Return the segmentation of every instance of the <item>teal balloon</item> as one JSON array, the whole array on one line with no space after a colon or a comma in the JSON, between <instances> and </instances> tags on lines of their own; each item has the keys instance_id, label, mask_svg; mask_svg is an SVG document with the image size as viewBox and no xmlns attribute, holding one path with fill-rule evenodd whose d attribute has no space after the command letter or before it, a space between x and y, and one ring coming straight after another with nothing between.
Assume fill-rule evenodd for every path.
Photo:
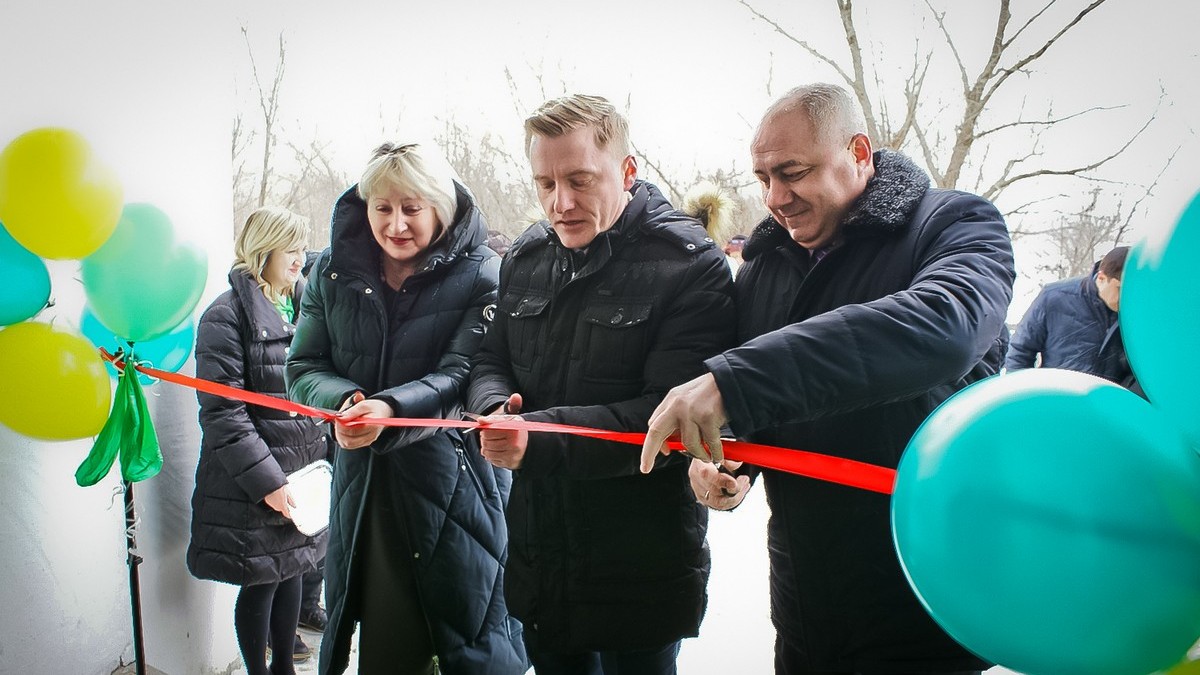
<instances>
[{"instance_id":1,"label":"teal balloon","mask_svg":"<svg viewBox=\"0 0 1200 675\"><path fill-rule=\"evenodd\" d=\"M33 317L47 305L51 288L49 272L42 258L21 246L0 222L0 326L10 325Z\"/></svg>"},{"instance_id":2,"label":"teal balloon","mask_svg":"<svg viewBox=\"0 0 1200 675\"><path fill-rule=\"evenodd\" d=\"M193 244L179 241L174 227L165 213L150 204L135 203L126 205L111 237L94 253L82 260L82 278L88 303L101 323L123 339L140 343L164 335L183 322L194 310L207 280L207 261L205 252Z\"/></svg>"},{"instance_id":3,"label":"teal balloon","mask_svg":"<svg viewBox=\"0 0 1200 675\"><path fill-rule=\"evenodd\" d=\"M1177 664L1200 634L1200 457L1161 413L1135 394L1094 376L1056 369L1029 369L980 381L947 400L918 428L899 464L892 505L893 538L907 578L933 618L955 639L983 658L1028 675L1115 674L1148 673Z\"/></svg>"},{"instance_id":4,"label":"teal balloon","mask_svg":"<svg viewBox=\"0 0 1200 675\"><path fill-rule=\"evenodd\" d=\"M1197 264L1200 260L1200 194L1192 201L1178 220L1154 231L1132 247L1123 273L1119 314L1123 338L1132 368L1150 400L1181 428L1194 447L1200 449L1200 361L1196 356L1200 343L1200 297L1197 293Z\"/></svg>"},{"instance_id":5,"label":"teal balloon","mask_svg":"<svg viewBox=\"0 0 1200 675\"><path fill-rule=\"evenodd\" d=\"M195 340L195 326L190 316L185 321L166 334L148 341L138 342L134 345L136 358L155 368L176 373L184 364L191 354ZM80 332L94 345L115 353L117 349L129 350L129 344L102 324L89 307L85 307L80 318ZM138 378L144 386L154 384L157 380L139 372ZM116 368L106 362L106 367L113 378L119 374Z\"/></svg>"}]
</instances>

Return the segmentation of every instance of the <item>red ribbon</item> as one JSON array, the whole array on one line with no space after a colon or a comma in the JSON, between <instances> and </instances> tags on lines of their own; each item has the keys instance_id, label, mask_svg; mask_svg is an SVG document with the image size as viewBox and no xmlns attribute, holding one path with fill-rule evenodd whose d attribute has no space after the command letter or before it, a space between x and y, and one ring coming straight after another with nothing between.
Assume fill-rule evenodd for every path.
<instances>
[{"instance_id":1,"label":"red ribbon","mask_svg":"<svg viewBox=\"0 0 1200 675\"><path fill-rule=\"evenodd\" d=\"M818 453L726 439L722 444L726 458L762 467L886 494L892 494L896 473L894 469ZM429 427L471 429L484 427L535 432L562 433L642 446L647 435L635 432L619 432L560 424L514 420L484 424L474 421L419 418L361 418L344 423L347 427L367 424L394 427ZM297 403L288 400L134 363L135 370L152 377L213 395L332 422L338 420L336 412ZM101 348L101 356L119 368L124 368L124 361ZM683 450L683 444L677 440L670 440L667 445L674 450Z\"/></svg>"}]
</instances>

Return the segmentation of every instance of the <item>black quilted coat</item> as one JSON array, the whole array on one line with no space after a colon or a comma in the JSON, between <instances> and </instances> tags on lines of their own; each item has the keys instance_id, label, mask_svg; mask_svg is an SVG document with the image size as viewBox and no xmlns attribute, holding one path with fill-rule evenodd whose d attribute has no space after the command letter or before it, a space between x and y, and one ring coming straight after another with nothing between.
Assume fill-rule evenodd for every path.
<instances>
[{"instance_id":1,"label":"black quilted coat","mask_svg":"<svg viewBox=\"0 0 1200 675\"><path fill-rule=\"evenodd\" d=\"M544 220L517 239L505 258L496 323L482 346L469 391L468 408L477 412L491 411L512 392L522 393L525 419L644 433L650 414L670 388L703 373L702 360L734 343L733 281L723 255L696 221L675 210L651 183L637 182L621 219L591 243L585 259L574 261ZM639 446L535 432L514 481L507 514L512 539L506 591L513 612L549 651L645 649L696 635L705 609L710 556L705 541L708 513L697 502L687 480L687 457L676 454L647 476L639 473Z\"/></svg>"},{"instance_id":2,"label":"black quilted coat","mask_svg":"<svg viewBox=\"0 0 1200 675\"><path fill-rule=\"evenodd\" d=\"M322 429L308 418L198 392L202 444L192 502L191 536L186 561L193 576L241 585L274 582L314 570L324 554L327 534L309 537L297 531L291 522L261 501L264 497L286 483L286 475L328 455L328 440ZM202 315L197 330L196 367L197 377L276 396L284 396L284 362L296 327L283 319L249 275L237 270L228 275L232 289L219 296ZM299 302L304 286L303 279L296 285L294 302Z\"/></svg>"},{"instance_id":3,"label":"black quilted coat","mask_svg":"<svg viewBox=\"0 0 1200 675\"><path fill-rule=\"evenodd\" d=\"M745 344L705 362L718 382L732 429L740 438L823 453L895 468L911 436L931 411L956 391L999 370L1009 335L1004 323L1015 277L1010 239L1000 213L987 200L962 192L930 188L926 174L900 154L881 150L875 157L876 173L843 222L844 241L816 262L770 217L757 227L744 250L745 262L737 277L739 332ZM987 666L945 634L928 615L907 583L891 540L889 496L766 469L762 472L771 513L768 530L772 617L780 635L803 657L805 672L905 673L978 670Z\"/></svg>"},{"instance_id":4,"label":"black quilted coat","mask_svg":"<svg viewBox=\"0 0 1200 675\"><path fill-rule=\"evenodd\" d=\"M300 326L287 367L289 392L297 402L334 409L356 390L388 402L398 417L460 418L460 396L485 327L485 309L495 301L499 259L485 244L486 226L470 195L459 185L457 216L445 235L431 246L425 265L403 283L399 304L385 309L385 290L379 274L380 250L371 233L365 204L352 187L337 202L333 215L331 247L315 263L301 310ZM346 669L356 609L352 606L358 531L370 488L384 491L374 503L392 503L392 510L371 517L404 518L410 534L417 584L442 672L448 675L524 673L525 663L519 624L509 619L502 591L507 542L498 477L476 452L466 452L458 432L428 428L387 429L371 447L337 452L330 543L325 573L329 623L321 649L320 672L339 673Z\"/></svg>"}]
</instances>

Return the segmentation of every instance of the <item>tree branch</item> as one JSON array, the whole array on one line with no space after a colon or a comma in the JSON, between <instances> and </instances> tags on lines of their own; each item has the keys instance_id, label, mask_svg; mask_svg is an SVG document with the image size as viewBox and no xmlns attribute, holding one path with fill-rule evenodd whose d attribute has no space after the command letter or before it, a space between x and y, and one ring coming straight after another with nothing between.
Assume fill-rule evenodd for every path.
<instances>
[{"instance_id":1,"label":"tree branch","mask_svg":"<svg viewBox=\"0 0 1200 675\"><path fill-rule=\"evenodd\" d=\"M1058 118L1054 118L1045 120L1019 120L999 125L995 127L976 133L973 137L974 140L978 140L986 136L1000 131L1005 129L1023 126L1049 126L1063 122L1086 114L1091 112L1102 111L1108 111L1120 109L1127 107L1126 104L1114 106L1094 106L1078 112Z\"/></svg>"},{"instance_id":2,"label":"tree branch","mask_svg":"<svg viewBox=\"0 0 1200 675\"><path fill-rule=\"evenodd\" d=\"M776 32L802 48L812 56L832 67L845 82L853 87L854 81L841 67L838 63L814 48L809 43L794 36L777 23L756 9L745 0L737 0L757 17L771 26Z\"/></svg>"}]
</instances>

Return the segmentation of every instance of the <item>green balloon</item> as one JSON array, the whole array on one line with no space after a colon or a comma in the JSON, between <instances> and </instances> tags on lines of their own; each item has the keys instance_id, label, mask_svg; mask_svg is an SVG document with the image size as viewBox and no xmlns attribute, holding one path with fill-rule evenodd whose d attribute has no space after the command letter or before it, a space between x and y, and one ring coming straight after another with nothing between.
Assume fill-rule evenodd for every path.
<instances>
[{"instance_id":1,"label":"green balloon","mask_svg":"<svg viewBox=\"0 0 1200 675\"><path fill-rule=\"evenodd\" d=\"M893 538L909 581L935 620L968 649L1003 666L1027 674L1087 673L1092 675L1146 673L1168 668L1179 661L1200 633L1200 456L1191 450L1179 430L1146 401L1119 386L1086 374L1054 369L1031 369L983 380L944 402L916 432L899 465L892 505Z\"/></svg>"},{"instance_id":2,"label":"green balloon","mask_svg":"<svg viewBox=\"0 0 1200 675\"><path fill-rule=\"evenodd\" d=\"M150 340L166 334L189 317L200 298L207 279L207 258L203 250L192 244L178 241L174 227L165 213L150 204L133 203L126 205L114 232L100 249L82 261L83 284L90 307L101 323L117 336L135 342Z\"/></svg>"}]
</instances>

